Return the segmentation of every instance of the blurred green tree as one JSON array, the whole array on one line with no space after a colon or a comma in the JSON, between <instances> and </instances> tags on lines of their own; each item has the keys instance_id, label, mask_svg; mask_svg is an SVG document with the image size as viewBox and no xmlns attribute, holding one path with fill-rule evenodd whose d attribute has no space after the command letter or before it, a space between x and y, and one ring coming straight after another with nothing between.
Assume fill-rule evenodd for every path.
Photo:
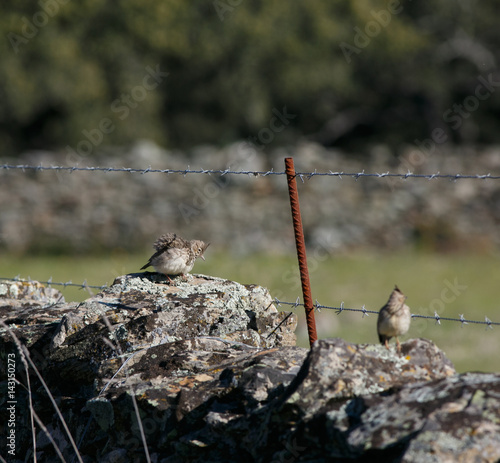
<instances>
[{"instance_id":1,"label":"blurred green tree","mask_svg":"<svg viewBox=\"0 0 500 463\"><path fill-rule=\"evenodd\" d=\"M202 143L224 143L253 136L268 125L274 111L285 108L296 116L284 130L276 134L275 143L288 143L305 136L324 144L364 148L369 143L386 143L393 147L427 137L439 126L456 142L499 142L496 122L500 112L500 101L495 92L500 75L496 69L500 39L496 25L496 6L493 0L437 0L431 3L390 0L310 1L300 2L225 0L153 0L145 4L136 0L125 0L117 4L95 0L42 0L38 2L20 1L10 5L0 4L0 30L4 39L0 44L0 142L5 154L15 154L26 149L67 149L87 157L103 144L126 144L138 138L149 138L167 146L184 148ZM489 83L484 100L474 96L481 77Z\"/></svg>"}]
</instances>

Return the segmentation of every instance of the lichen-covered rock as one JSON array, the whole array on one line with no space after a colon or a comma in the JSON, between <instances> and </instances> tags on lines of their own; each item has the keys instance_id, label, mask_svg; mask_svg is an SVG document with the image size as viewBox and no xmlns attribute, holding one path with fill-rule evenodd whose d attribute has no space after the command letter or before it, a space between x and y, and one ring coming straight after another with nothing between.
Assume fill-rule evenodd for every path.
<instances>
[{"instance_id":1,"label":"lichen-covered rock","mask_svg":"<svg viewBox=\"0 0 500 463\"><path fill-rule=\"evenodd\" d=\"M45 286L36 281L16 280L2 280L0 283L0 317L4 320L18 324L35 323L40 323L40 318L33 317L35 308L41 309L38 314L45 312L46 318L53 321L54 316L50 309L57 307L65 303L64 297L61 292L54 288Z\"/></svg>"},{"instance_id":2,"label":"lichen-covered rock","mask_svg":"<svg viewBox=\"0 0 500 463\"><path fill-rule=\"evenodd\" d=\"M403 357L380 346L354 345L339 339L319 340L310 351L301 369L289 387L262 412L256 412L242 441L251 461L297 461L312 462L321 461L448 462L453 461L498 463L500 456L500 375L473 373L457 375L449 362L433 344L424 340L411 340L403 344Z\"/></svg>"},{"instance_id":3,"label":"lichen-covered rock","mask_svg":"<svg viewBox=\"0 0 500 463\"><path fill-rule=\"evenodd\" d=\"M18 307L9 306L4 319L11 327L16 335L29 347L36 345L34 355L41 359L43 368L61 393L75 393L77 388L90 395L99 381L96 376L103 362L117 358L121 354L127 354L167 343L205 336L217 337L235 346L239 343L262 348L291 345L295 344L296 317L293 313L286 323L281 323L288 313L278 312L267 289L254 285L244 285L224 279L201 275L190 275L175 277L172 284L161 274L146 272L118 277L111 286L80 304L63 304L59 293L36 282L6 284L4 292L15 291L7 288L18 288L15 293L20 295ZM2 340L12 343L11 337L5 330L1 330Z\"/></svg>"},{"instance_id":4,"label":"lichen-covered rock","mask_svg":"<svg viewBox=\"0 0 500 463\"><path fill-rule=\"evenodd\" d=\"M41 341L44 346L47 340L52 336L52 332L60 321L63 314L72 310L76 307L75 303L66 304L62 294L54 288L45 286L36 281L29 281L17 280L3 280L0 284L0 320L11 328L24 345L30 347ZM5 350L11 352L15 349L12 337L6 329L0 327L0 342ZM39 360L44 361L44 348L39 348L33 354Z\"/></svg>"},{"instance_id":5,"label":"lichen-covered rock","mask_svg":"<svg viewBox=\"0 0 500 463\"><path fill-rule=\"evenodd\" d=\"M426 384L414 384L406 386L377 402L364 397L366 411L359 416L359 425L348 434L347 443L359 456L367 450L375 454L376 450L389 454L399 447L402 461L415 463L426 462L498 462L500 458L500 375L468 373L430 382Z\"/></svg>"},{"instance_id":6,"label":"lichen-covered rock","mask_svg":"<svg viewBox=\"0 0 500 463\"><path fill-rule=\"evenodd\" d=\"M310 350L293 346L294 317L279 326L287 314L277 312L270 294L263 288L201 275L178 276L171 285L162 274L146 273L118 277L113 285L82 303L56 304L49 299L41 304L27 292L18 305L19 317L11 307L0 331L2 343L1 359L14 353L17 367L16 377L25 384L22 360L13 336L28 347L30 354L53 394L85 462L113 462L146 461L145 446L152 462L168 463L216 461L220 462L341 461L428 462L480 462L497 463L500 459L500 374L457 374L444 354L432 343L421 338L403 342L401 355L380 345L355 345L339 339L318 340ZM66 461L75 461L75 452L37 375L31 374L32 406L58 445ZM17 455L30 458L32 434L27 412L16 421ZM37 462L54 461L57 457L44 430L36 427ZM17 404L28 404L27 389L16 387ZM6 407L2 394L0 407Z\"/></svg>"},{"instance_id":7,"label":"lichen-covered rock","mask_svg":"<svg viewBox=\"0 0 500 463\"><path fill-rule=\"evenodd\" d=\"M336 339L317 340L304 364L295 384L297 388L289 388L287 402L298 404L309 415L313 415L327 402L361 395L376 394L401 385L443 378L456 373L451 363L432 342L421 339L410 340L403 345L402 355L398 355L394 350L387 350L383 345L358 345L336 338Z\"/></svg>"},{"instance_id":8,"label":"lichen-covered rock","mask_svg":"<svg viewBox=\"0 0 500 463\"><path fill-rule=\"evenodd\" d=\"M110 340L119 342L126 351L129 345L137 346L141 344L153 345L200 336L219 336L261 347L295 344L295 336L288 324L271 334L283 318L278 312L268 291L264 288L254 285L245 286L228 280L200 275L188 275L174 279L174 284L168 284L165 276L149 272L118 277L110 287L81 304L76 311L64 317L59 330L53 341L53 347L63 346L67 337L105 317L105 328L110 329Z\"/></svg>"}]
</instances>

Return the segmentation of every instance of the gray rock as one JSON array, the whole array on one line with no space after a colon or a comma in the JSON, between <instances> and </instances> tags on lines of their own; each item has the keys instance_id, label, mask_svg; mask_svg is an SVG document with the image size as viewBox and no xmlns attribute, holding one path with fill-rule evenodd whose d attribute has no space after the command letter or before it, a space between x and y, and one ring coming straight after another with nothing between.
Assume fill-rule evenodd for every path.
<instances>
[{"instance_id":1,"label":"gray rock","mask_svg":"<svg viewBox=\"0 0 500 463\"><path fill-rule=\"evenodd\" d=\"M421 339L410 340L403 345L402 356L398 355L381 345L358 345L349 343L341 339L317 340L303 366L300 376L295 383L297 388L289 387L287 403L294 403L306 411L307 415L314 415L329 401L357 396L382 393L388 389L415 382L427 381L453 375L455 371L451 363L432 342Z\"/></svg>"},{"instance_id":2,"label":"gray rock","mask_svg":"<svg viewBox=\"0 0 500 463\"><path fill-rule=\"evenodd\" d=\"M431 382L427 384L416 384L407 386L377 404L366 402L370 405L360 418L361 422L349 435L347 441L351 448L360 454L367 450L388 452L395 447L408 447L401 454L404 462L484 461L497 462L500 457L500 412L498 408L500 400L500 375L469 373Z\"/></svg>"},{"instance_id":3,"label":"gray rock","mask_svg":"<svg viewBox=\"0 0 500 463\"><path fill-rule=\"evenodd\" d=\"M47 317L52 318L50 310L51 309L65 303L64 297L61 292L51 287L44 286L37 281L15 280L2 280L0 283L0 315L2 319L17 318L18 321L28 322L27 314L29 315L32 321L40 322L40 320L32 318L34 308L39 308L46 311Z\"/></svg>"},{"instance_id":4,"label":"gray rock","mask_svg":"<svg viewBox=\"0 0 500 463\"><path fill-rule=\"evenodd\" d=\"M469 373L458 375L445 355L430 341L415 338L402 344L402 354L379 345L355 345L339 339L318 340L310 350L293 346L295 322L279 324L287 314L277 311L266 288L200 275L175 278L171 286L161 274L147 273L118 276L113 285L80 304L70 303L51 308L49 322L43 315L48 309L27 293L5 309L9 316L1 328L2 358L13 352L20 359L13 336L28 347L31 356L52 392L85 462L145 461L144 438L152 461L167 463L181 462L232 461L276 462L291 461L316 462L329 461L440 462L457 461L498 462L500 458L500 374ZM69 462L75 453L37 375L30 375L33 406ZM30 456L31 429L26 414L16 423L17 454ZM57 457L44 431L37 430L37 462L52 461ZM28 403L26 389L17 387L16 398L19 404ZM22 379L22 361L17 361L17 377ZM56 293L47 303L59 301ZM13 316L17 310L23 318Z\"/></svg>"}]
</instances>

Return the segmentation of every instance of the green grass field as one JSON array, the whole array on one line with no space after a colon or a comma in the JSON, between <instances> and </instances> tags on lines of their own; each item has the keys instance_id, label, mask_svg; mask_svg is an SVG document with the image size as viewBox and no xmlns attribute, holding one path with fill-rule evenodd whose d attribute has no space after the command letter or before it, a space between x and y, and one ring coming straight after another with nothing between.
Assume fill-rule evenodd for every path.
<instances>
[{"instance_id":1,"label":"green grass field","mask_svg":"<svg viewBox=\"0 0 500 463\"><path fill-rule=\"evenodd\" d=\"M500 322L497 298L500 291L497 255L442 255L411 252L383 255L360 253L338 256L325 256L311 252L309 256L310 276L313 298L323 305L339 307L342 302L346 308L360 308L364 305L367 310L378 310L386 301L395 284L408 296L407 303L414 314L433 315L436 310L441 317L459 318L461 313L468 319L484 321L486 315L492 322ZM80 283L85 280L92 285L111 284L116 276L137 271L150 255L146 252L143 256L115 253L102 257L38 257L28 258L3 255L0 260L0 277L18 276L43 281L47 280ZM410 331L402 340L417 337L428 338L438 345L454 363L458 371L500 372L500 326L489 329L485 326L443 321L439 325L433 320L414 319ZM206 262L198 260L193 273L203 273L234 280L246 284L257 284L267 287L273 296L293 303L299 295L302 300L296 257L259 255L237 257L218 254L209 249ZM359 313L347 312L337 315L333 310L323 309L315 314L319 338L341 337L351 342L362 343L377 343L376 314L364 317ZM64 288L56 287L63 292L67 301L81 301L88 297L87 291L71 287ZM294 309L299 316L298 345L308 346L302 306ZM287 306L281 306L280 310L292 310Z\"/></svg>"}]
</instances>

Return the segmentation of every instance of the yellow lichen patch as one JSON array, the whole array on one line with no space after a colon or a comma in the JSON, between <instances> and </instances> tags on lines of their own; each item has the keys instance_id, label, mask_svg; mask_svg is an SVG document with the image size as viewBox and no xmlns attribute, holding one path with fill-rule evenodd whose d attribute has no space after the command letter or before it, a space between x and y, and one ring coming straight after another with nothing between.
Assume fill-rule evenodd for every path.
<instances>
[{"instance_id":1,"label":"yellow lichen patch","mask_svg":"<svg viewBox=\"0 0 500 463\"><path fill-rule=\"evenodd\" d=\"M214 379L213 377L205 374L201 374L194 377L194 380L201 382L203 382L210 381Z\"/></svg>"},{"instance_id":2,"label":"yellow lichen patch","mask_svg":"<svg viewBox=\"0 0 500 463\"><path fill-rule=\"evenodd\" d=\"M183 386L192 387L193 385L193 379L190 377L186 377L179 381L178 385Z\"/></svg>"},{"instance_id":3,"label":"yellow lichen patch","mask_svg":"<svg viewBox=\"0 0 500 463\"><path fill-rule=\"evenodd\" d=\"M345 382L341 379L337 380L334 386L335 388L335 393L339 393L344 390L346 386Z\"/></svg>"},{"instance_id":4,"label":"yellow lichen patch","mask_svg":"<svg viewBox=\"0 0 500 463\"><path fill-rule=\"evenodd\" d=\"M205 382L210 381L214 379L213 377L205 374L198 374L200 375L186 377L180 380L178 383L181 386L192 388L195 387L197 382Z\"/></svg>"},{"instance_id":5,"label":"yellow lichen patch","mask_svg":"<svg viewBox=\"0 0 500 463\"><path fill-rule=\"evenodd\" d=\"M165 389L166 389L167 393L178 393L181 389L181 388L175 385L167 385Z\"/></svg>"}]
</instances>

